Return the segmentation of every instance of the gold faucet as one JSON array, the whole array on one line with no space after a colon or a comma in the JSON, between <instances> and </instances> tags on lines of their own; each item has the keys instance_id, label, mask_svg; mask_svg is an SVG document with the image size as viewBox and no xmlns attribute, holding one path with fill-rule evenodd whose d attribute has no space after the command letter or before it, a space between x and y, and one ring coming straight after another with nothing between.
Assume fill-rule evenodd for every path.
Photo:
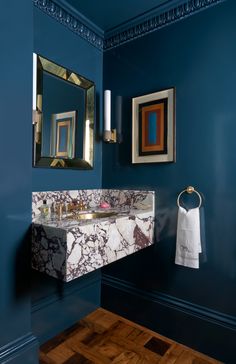
<instances>
[{"instance_id":1,"label":"gold faucet","mask_svg":"<svg viewBox=\"0 0 236 364\"><path fill-rule=\"evenodd\" d=\"M88 209L87 208L87 207L84 201L82 200L80 200L77 206L78 206L78 210L80 211Z\"/></svg>"},{"instance_id":2,"label":"gold faucet","mask_svg":"<svg viewBox=\"0 0 236 364\"><path fill-rule=\"evenodd\" d=\"M61 203L59 203L55 205L55 211L57 215L57 216L60 220L62 218L63 208L63 204Z\"/></svg>"},{"instance_id":3,"label":"gold faucet","mask_svg":"<svg viewBox=\"0 0 236 364\"><path fill-rule=\"evenodd\" d=\"M77 200L73 200L72 203L69 204L68 208L70 211L74 211L79 210L79 211L86 210L87 208L87 206L85 202L84 202L81 198L78 203Z\"/></svg>"}]
</instances>

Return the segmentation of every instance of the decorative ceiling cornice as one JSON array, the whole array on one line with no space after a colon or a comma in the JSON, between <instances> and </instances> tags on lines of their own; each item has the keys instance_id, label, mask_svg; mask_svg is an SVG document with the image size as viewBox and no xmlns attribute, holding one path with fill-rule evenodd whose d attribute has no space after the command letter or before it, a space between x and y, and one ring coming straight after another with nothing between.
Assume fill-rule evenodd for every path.
<instances>
[{"instance_id":1,"label":"decorative ceiling cornice","mask_svg":"<svg viewBox=\"0 0 236 364\"><path fill-rule=\"evenodd\" d=\"M53 18L84 39L97 48L103 51L104 38L96 33L83 22L63 8L51 0L33 0L34 5L48 15Z\"/></svg>"},{"instance_id":2,"label":"decorative ceiling cornice","mask_svg":"<svg viewBox=\"0 0 236 364\"><path fill-rule=\"evenodd\" d=\"M96 26L90 26L84 21L85 17L80 17L71 13L69 8L63 7L54 1L52 0L33 0L34 5L81 37L97 48L105 51L114 48L150 33L171 24L181 20L210 7L227 0L199 0L179 1L174 1L175 5L164 11L162 7L158 8L156 14L151 14L144 19L139 17L131 23L127 23L125 26L118 27L111 32L105 33L105 37L95 31Z\"/></svg>"},{"instance_id":3,"label":"decorative ceiling cornice","mask_svg":"<svg viewBox=\"0 0 236 364\"><path fill-rule=\"evenodd\" d=\"M125 30L121 31L118 29L116 34L112 34L109 38L105 34L104 46L104 50L111 49L138 38L171 24L181 20L190 16L200 11L227 0L190 0L171 8L168 10L155 15L150 18L148 18L144 21L137 23L130 27L128 25Z\"/></svg>"}]
</instances>

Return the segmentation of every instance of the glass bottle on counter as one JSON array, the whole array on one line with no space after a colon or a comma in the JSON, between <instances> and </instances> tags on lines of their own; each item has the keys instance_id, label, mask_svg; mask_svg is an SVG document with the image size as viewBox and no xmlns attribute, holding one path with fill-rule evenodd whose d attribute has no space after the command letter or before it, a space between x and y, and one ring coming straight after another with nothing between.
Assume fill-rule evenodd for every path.
<instances>
[{"instance_id":1,"label":"glass bottle on counter","mask_svg":"<svg viewBox=\"0 0 236 364\"><path fill-rule=\"evenodd\" d=\"M48 205L46 200L43 200L43 203L41 207L40 208L41 213L41 217L47 219L45 218L49 218L51 214L51 209L50 205Z\"/></svg>"}]
</instances>

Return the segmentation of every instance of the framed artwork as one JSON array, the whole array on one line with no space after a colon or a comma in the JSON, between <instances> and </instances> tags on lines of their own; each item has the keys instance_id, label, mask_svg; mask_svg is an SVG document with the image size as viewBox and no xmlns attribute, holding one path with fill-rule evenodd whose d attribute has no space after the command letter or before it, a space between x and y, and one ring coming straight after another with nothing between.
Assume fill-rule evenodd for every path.
<instances>
[{"instance_id":1,"label":"framed artwork","mask_svg":"<svg viewBox=\"0 0 236 364\"><path fill-rule=\"evenodd\" d=\"M54 114L52 115L51 150L51 156L57 158L62 158L71 159L75 157L75 126L77 111L73 111L69 112Z\"/></svg>"},{"instance_id":2,"label":"framed artwork","mask_svg":"<svg viewBox=\"0 0 236 364\"><path fill-rule=\"evenodd\" d=\"M170 162L175 162L175 89L173 88L168 89L134 98L132 100L132 163L147 163Z\"/></svg>"}]
</instances>

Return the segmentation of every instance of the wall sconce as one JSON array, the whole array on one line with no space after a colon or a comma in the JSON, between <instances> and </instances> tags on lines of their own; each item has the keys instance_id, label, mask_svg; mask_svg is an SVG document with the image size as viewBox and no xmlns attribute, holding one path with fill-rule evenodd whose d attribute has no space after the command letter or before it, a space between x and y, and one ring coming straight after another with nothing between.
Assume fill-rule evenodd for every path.
<instances>
[{"instance_id":1,"label":"wall sconce","mask_svg":"<svg viewBox=\"0 0 236 364\"><path fill-rule=\"evenodd\" d=\"M42 95L37 95L36 107L35 111L33 108L33 123L35 126L35 142L39 144L40 143L41 143L42 124Z\"/></svg>"},{"instance_id":2,"label":"wall sconce","mask_svg":"<svg viewBox=\"0 0 236 364\"><path fill-rule=\"evenodd\" d=\"M103 140L108 143L117 143L115 142L121 143L122 141L122 132L121 128L122 124L122 98L121 96L117 96L115 102L115 113L116 129L111 129L111 90L105 90L104 93L104 125Z\"/></svg>"},{"instance_id":3,"label":"wall sconce","mask_svg":"<svg viewBox=\"0 0 236 364\"><path fill-rule=\"evenodd\" d=\"M33 116L32 121L35 126L35 142L39 144L40 142L41 144L41 138L42 118L42 95L37 95L37 56L34 52L33 55L33 89L32 102Z\"/></svg>"}]
</instances>

